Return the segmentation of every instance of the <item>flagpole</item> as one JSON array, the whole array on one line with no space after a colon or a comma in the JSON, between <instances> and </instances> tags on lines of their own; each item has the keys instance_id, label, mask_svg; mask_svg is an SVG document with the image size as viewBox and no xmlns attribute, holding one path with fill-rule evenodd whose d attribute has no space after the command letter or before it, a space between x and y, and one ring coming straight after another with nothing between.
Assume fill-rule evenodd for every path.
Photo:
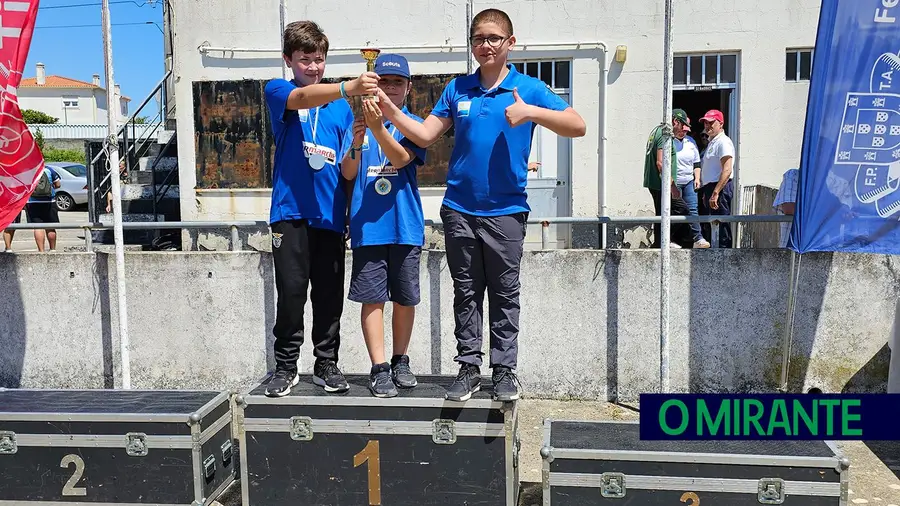
<instances>
[{"instance_id":1,"label":"flagpole","mask_svg":"<svg viewBox=\"0 0 900 506\"><path fill-rule=\"evenodd\" d=\"M672 0L665 0L664 33L664 52L663 129L664 143L660 193L661 203L660 269L660 393L670 393L669 360L670 259L671 195L672 133L671 129L672 107L672 69L673 65L671 48L672 44Z\"/></svg>"},{"instance_id":2,"label":"flagpole","mask_svg":"<svg viewBox=\"0 0 900 506\"><path fill-rule=\"evenodd\" d=\"M108 131L106 142L107 156L110 172L115 249L119 331L122 384L123 389L131 389L131 376L125 276L120 177L119 166L117 112L119 108L116 103L118 99L115 92L115 84L113 68L111 40L111 27L109 7L109 0L101 0L102 22L106 84Z\"/></svg>"}]
</instances>

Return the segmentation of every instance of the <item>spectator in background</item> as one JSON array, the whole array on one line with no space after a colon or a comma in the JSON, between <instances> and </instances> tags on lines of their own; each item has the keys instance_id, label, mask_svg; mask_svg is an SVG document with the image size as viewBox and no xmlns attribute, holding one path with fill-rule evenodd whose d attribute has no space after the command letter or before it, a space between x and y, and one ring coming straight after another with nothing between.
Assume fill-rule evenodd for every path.
<instances>
[{"instance_id":1,"label":"spectator in background","mask_svg":"<svg viewBox=\"0 0 900 506\"><path fill-rule=\"evenodd\" d=\"M724 116L722 112L717 110L710 110L700 119L709 138L709 143L701 160L701 182L698 192L698 209L700 215L716 215L725 216L731 214L731 206L733 195L733 186L732 175L735 152L733 141L724 133ZM732 233L730 223L722 223L719 228L719 247L726 248L732 248ZM701 224L704 236L711 236L711 224Z\"/></svg>"},{"instance_id":2,"label":"spectator in background","mask_svg":"<svg viewBox=\"0 0 900 506\"><path fill-rule=\"evenodd\" d=\"M773 207L777 214L794 216L795 212L795 208L799 179L799 169L793 168L785 172L779 189L774 200ZM792 225L791 222L782 222L780 225L780 247L786 249Z\"/></svg>"},{"instance_id":3,"label":"spectator in background","mask_svg":"<svg viewBox=\"0 0 900 506\"><path fill-rule=\"evenodd\" d=\"M677 169L676 184L687 207L689 216L698 216L698 204L696 191L700 186L700 175L701 161L699 148L693 138L687 134L691 131L689 118L683 109L675 109L673 113L674 148L677 153ZM690 227L692 232L693 248L710 248L710 243L703 237L699 223L691 223Z\"/></svg>"},{"instance_id":4,"label":"spectator in background","mask_svg":"<svg viewBox=\"0 0 900 506\"><path fill-rule=\"evenodd\" d=\"M28 223L39 224L59 223L58 211L56 205L56 191L61 185L60 176L50 167L45 165L43 172L25 208ZM45 239L49 244L50 250L55 251L57 237L55 228L34 229L34 237L39 252L45 252Z\"/></svg>"},{"instance_id":5,"label":"spectator in background","mask_svg":"<svg viewBox=\"0 0 900 506\"><path fill-rule=\"evenodd\" d=\"M4 229L3 234L4 243L5 247L4 252L12 252L12 243L14 236L15 230L10 229ZM12 223L21 223L21 211L16 217Z\"/></svg>"},{"instance_id":6,"label":"spectator in background","mask_svg":"<svg viewBox=\"0 0 900 506\"><path fill-rule=\"evenodd\" d=\"M643 186L650 192L653 199L656 215L661 217L661 174L663 169L664 157L663 150L665 142L662 125L658 125L652 130L646 144ZM671 171L671 185L666 191L671 191L671 216L687 216L689 213L687 204L682 199L681 192L676 184L677 176L677 154L673 138L670 173ZM672 223L670 229L671 247L676 249L693 243L690 226L684 223ZM679 116L688 119L683 110L677 109L673 111L673 129L678 130L683 123ZM654 233L653 248L661 248L661 225L658 223L653 226Z\"/></svg>"}]
</instances>

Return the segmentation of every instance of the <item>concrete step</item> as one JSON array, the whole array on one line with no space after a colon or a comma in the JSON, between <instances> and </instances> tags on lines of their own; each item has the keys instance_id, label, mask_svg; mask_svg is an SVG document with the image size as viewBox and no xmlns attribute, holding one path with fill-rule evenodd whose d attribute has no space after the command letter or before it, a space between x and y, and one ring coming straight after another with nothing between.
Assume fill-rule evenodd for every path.
<instances>
[{"instance_id":1,"label":"concrete step","mask_svg":"<svg viewBox=\"0 0 900 506\"><path fill-rule=\"evenodd\" d=\"M141 184L127 183L123 188L122 201L130 200L151 199L153 198L154 185L148 184ZM157 185L156 189L157 193L157 198L170 199L180 199L180 189L178 185L171 185L163 196L159 194L164 190L161 186Z\"/></svg>"},{"instance_id":2,"label":"concrete step","mask_svg":"<svg viewBox=\"0 0 900 506\"><path fill-rule=\"evenodd\" d=\"M177 170L178 166L178 160L177 156L162 156L160 159L156 167L156 171ZM151 171L153 162L156 157L154 156L143 156L138 161L138 171Z\"/></svg>"},{"instance_id":3,"label":"concrete step","mask_svg":"<svg viewBox=\"0 0 900 506\"><path fill-rule=\"evenodd\" d=\"M154 171L136 171L130 174L129 175L129 183L135 184L150 185L154 179ZM155 174L155 180L156 184L162 184L171 173L170 183L177 185L178 183L178 176L177 169L170 170L157 170Z\"/></svg>"},{"instance_id":4,"label":"concrete step","mask_svg":"<svg viewBox=\"0 0 900 506\"><path fill-rule=\"evenodd\" d=\"M132 245L149 245L160 233L160 231L151 229L129 230L123 230L123 240L125 244ZM161 214L156 215L157 220L154 220L154 215L150 213L142 213L128 212L124 209L125 203L123 201L123 214L122 219L123 223L165 221L165 215ZM114 230L96 230L92 231L92 241L98 245L114 243ZM105 213L98 216L98 220L103 224L110 225L114 223L114 218L112 213Z\"/></svg>"}]
</instances>

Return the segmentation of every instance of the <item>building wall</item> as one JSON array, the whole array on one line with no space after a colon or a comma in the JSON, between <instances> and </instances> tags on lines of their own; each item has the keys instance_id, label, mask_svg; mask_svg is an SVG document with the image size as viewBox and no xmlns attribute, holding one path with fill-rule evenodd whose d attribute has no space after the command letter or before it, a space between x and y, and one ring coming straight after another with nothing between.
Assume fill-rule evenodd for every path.
<instances>
[{"instance_id":1,"label":"building wall","mask_svg":"<svg viewBox=\"0 0 900 506\"><path fill-rule=\"evenodd\" d=\"M105 92L94 89L71 89L51 88L41 89L32 87L18 89L19 104L22 109L32 109L40 111L59 119L58 124L107 124L107 97ZM71 97L79 98L79 107L75 109L63 109L63 97ZM122 100L116 112L118 122L124 122L128 117L122 114L121 106L126 101Z\"/></svg>"},{"instance_id":2,"label":"building wall","mask_svg":"<svg viewBox=\"0 0 900 506\"><path fill-rule=\"evenodd\" d=\"M658 251L564 251L525 253L523 260L518 372L528 397L637 400L639 394L659 389L659 310ZM276 296L271 254L252 252L128 252L125 263L132 379L134 388L246 389L273 368L271 331L274 325ZM781 250L673 251L671 278L690 282L672 283L670 305L670 379L674 391L710 392L771 392L779 388L790 269L789 252ZM0 255L0 350L0 387L61 388L101 388L121 385L115 255L100 253L19 254ZM796 303L789 384L791 392L816 387L829 392L885 392L890 354L887 342L894 325L899 285L897 258L877 254L804 254ZM418 374L456 375L452 283L443 251L424 251L420 267L421 293L409 355ZM346 373L368 373L370 365L359 323L360 305L346 300L341 323L341 366ZM308 339L301 352L301 370L310 372L313 361ZM307 304L306 329L311 328L311 313ZM393 339L386 325L386 351ZM731 286L725 298L720 287ZM346 275L351 272L348 253Z\"/></svg>"},{"instance_id":3,"label":"building wall","mask_svg":"<svg viewBox=\"0 0 900 506\"><path fill-rule=\"evenodd\" d=\"M652 200L642 186L643 155L648 132L661 120L664 16L662 2L563 0L537 2L518 0L501 4L513 19L519 44L515 57L533 59L574 57L572 103L587 121L588 136L572 141L572 209L575 216L595 216L598 211L600 90L599 49L589 43L602 41L609 50L607 172L608 215L653 214ZM784 54L787 47L808 47L814 45L818 6L814 0L789 0L784 2L683 0L675 4L674 51L740 51L739 161L743 185L764 184L777 187L783 171L799 163L807 84L784 82ZM466 1L355 0L352 9L343 4L286 0L286 20L313 19L322 25L331 41L326 77L355 76L365 69L357 48L368 46L448 46L442 50L411 49L402 51L410 60L414 74L448 74L466 72ZM201 0L174 5L174 61L177 104L192 104L194 81L281 78L279 0L259 0L252 5L234 0ZM194 195L182 191L182 218L187 219L213 219L234 217L235 202L224 203L219 190L203 190ZM179 149L182 187L194 187L198 162L193 149ZM179 142L194 143L194 106L177 108ZM442 191L433 189L423 198L428 218L435 218ZM201 46L272 49L268 52L199 52ZM266 190L252 190L252 194L262 201L251 207L259 219L266 219ZM619 45L627 46L627 61L623 64L612 62L612 54ZM492 2L473 1L474 13L496 4ZM529 43L555 46L527 47ZM567 44L582 43L581 50Z\"/></svg>"}]
</instances>

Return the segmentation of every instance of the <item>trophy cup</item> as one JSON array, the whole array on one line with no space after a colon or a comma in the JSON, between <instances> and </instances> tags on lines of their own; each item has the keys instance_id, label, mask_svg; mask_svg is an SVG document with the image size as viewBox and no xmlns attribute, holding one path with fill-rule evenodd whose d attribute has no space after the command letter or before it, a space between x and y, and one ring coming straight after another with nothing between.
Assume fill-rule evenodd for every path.
<instances>
[{"instance_id":1,"label":"trophy cup","mask_svg":"<svg viewBox=\"0 0 900 506\"><path fill-rule=\"evenodd\" d=\"M360 52L362 56L367 62L367 72L375 72L375 63L381 51L380 49L370 47L361 49ZM378 101L378 95L364 95L361 100L366 100L376 102Z\"/></svg>"}]
</instances>

